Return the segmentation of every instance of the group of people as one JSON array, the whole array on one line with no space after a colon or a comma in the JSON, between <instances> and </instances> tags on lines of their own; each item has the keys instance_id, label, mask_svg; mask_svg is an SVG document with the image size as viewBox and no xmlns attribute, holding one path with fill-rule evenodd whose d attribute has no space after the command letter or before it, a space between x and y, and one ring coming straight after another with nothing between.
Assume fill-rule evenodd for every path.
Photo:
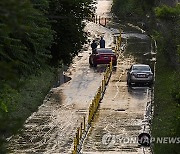
<instances>
[{"instance_id":1,"label":"group of people","mask_svg":"<svg viewBox=\"0 0 180 154\"><path fill-rule=\"evenodd\" d=\"M98 45L94 39L92 43L91 42L92 53L95 53ZM99 42L100 48L105 48L105 41L102 36Z\"/></svg>"}]
</instances>

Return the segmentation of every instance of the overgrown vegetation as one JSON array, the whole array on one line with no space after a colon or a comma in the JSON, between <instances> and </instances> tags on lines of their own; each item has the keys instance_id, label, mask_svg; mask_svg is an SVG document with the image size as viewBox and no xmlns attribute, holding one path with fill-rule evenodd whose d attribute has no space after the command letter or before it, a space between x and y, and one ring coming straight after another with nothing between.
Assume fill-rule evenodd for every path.
<instances>
[{"instance_id":1,"label":"overgrown vegetation","mask_svg":"<svg viewBox=\"0 0 180 154\"><path fill-rule=\"evenodd\" d=\"M114 0L114 5L113 10L116 15L121 19L127 18L124 20L134 22L143 21L146 25L146 31L156 39L158 47L156 71L155 94L155 106L154 117L152 127L152 135L155 137L180 137L180 5L173 7L168 6L164 5L158 6L159 2L158 0L152 1L146 1L139 3L135 0L121 1L123 0ZM155 154L170 153L179 153L180 148L178 144L154 144L153 147ZM131 20L133 16L137 20ZM145 7L148 7L148 9L144 10ZM145 2L148 5L144 5ZM137 4L134 6L132 5Z\"/></svg>"},{"instance_id":2,"label":"overgrown vegetation","mask_svg":"<svg viewBox=\"0 0 180 154\"><path fill-rule=\"evenodd\" d=\"M49 15L57 21L52 21L52 28L56 33L55 38L54 36L55 41L52 45L51 51L52 55L52 61L57 64L60 58L61 59L62 59L65 64L69 64L74 56L79 52L86 40L86 35L84 31L83 30L85 25L84 25L82 21L93 13L93 0L60 0L56 1L50 1Z\"/></svg>"},{"instance_id":3,"label":"overgrown vegetation","mask_svg":"<svg viewBox=\"0 0 180 154\"><path fill-rule=\"evenodd\" d=\"M179 18L180 12L180 5L175 6L174 8L166 6L158 7L155 9L155 13L157 17L159 20L159 24L158 31L156 31L155 36L158 42L160 53L161 53L165 56L168 63L173 69L176 73L174 75L174 83L175 83L172 90L171 89L171 93L174 99L178 102L180 102L180 96L179 92L180 86L178 81L179 77L180 67L180 57L179 53L180 39L180 24L179 26L180 20L180 16Z\"/></svg>"},{"instance_id":4,"label":"overgrown vegetation","mask_svg":"<svg viewBox=\"0 0 180 154\"><path fill-rule=\"evenodd\" d=\"M7 86L4 89L3 93L1 93L1 97L5 97L7 101L0 113L0 124L1 122L0 129L0 137L1 135L0 142L1 142L0 149L0 153L5 153L5 147L4 145L6 137L16 133L19 128L21 128L25 120L30 116L32 112L36 111L39 105L41 105L44 99L44 98L52 86L54 82L55 76L56 75L55 71L50 68L46 68L46 69L38 71L36 75L32 75L28 77L21 79L21 84L20 88L16 89L13 89Z\"/></svg>"},{"instance_id":5,"label":"overgrown vegetation","mask_svg":"<svg viewBox=\"0 0 180 154\"><path fill-rule=\"evenodd\" d=\"M114 13L121 19L128 20L136 19L136 21L139 20L145 19L149 14L151 12L152 8L154 5L155 0L125 0L127 1L121 0L113 0L113 8L112 8Z\"/></svg>"},{"instance_id":6,"label":"overgrown vegetation","mask_svg":"<svg viewBox=\"0 0 180 154\"><path fill-rule=\"evenodd\" d=\"M22 125L24 121L31 113L35 111L40 104L50 88L55 77L56 68L60 67L61 64L69 64L74 56L77 55L86 39L86 35L83 29L85 26L82 21L93 13L93 0L38 0L40 1L32 0L1 0L0 3L0 152L2 149L1 144L5 138L18 130Z\"/></svg>"},{"instance_id":7,"label":"overgrown vegetation","mask_svg":"<svg viewBox=\"0 0 180 154\"><path fill-rule=\"evenodd\" d=\"M165 54L163 52L159 46L158 51L157 58L156 73L155 94L155 108L153 121L152 128L152 133L153 137L179 137L180 135L180 106L174 96L177 91L179 93L178 89L176 89L176 86L179 86L179 72L170 65ZM164 154L172 153L174 154L179 153L180 148L178 144L153 144L153 149L155 154L159 154L166 153ZM173 96L172 94L173 91Z\"/></svg>"},{"instance_id":8,"label":"overgrown vegetation","mask_svg":"<svg viewBox=\"0 0 180 154\"><path fill-rule=\"evenodd\" d=\"M158 18L158 26L157 30L154 35L156 38L158 45L157 66L157 70L155 90L155 114L153 122L152 132L155 137L161 136L166 137L166 136L171 137L176 137L180 136L180 96L180 63L179 51L180 39L179 35L180 31L180 24L179 26L180 18L179 19L180 11L180 4L175 7L171 7L165 6L157 7L155 10L156 17ZM163 153L179 153L180 148L178 144L154 144L154 150L156 154Z\"/></svg>"}]
</instances>

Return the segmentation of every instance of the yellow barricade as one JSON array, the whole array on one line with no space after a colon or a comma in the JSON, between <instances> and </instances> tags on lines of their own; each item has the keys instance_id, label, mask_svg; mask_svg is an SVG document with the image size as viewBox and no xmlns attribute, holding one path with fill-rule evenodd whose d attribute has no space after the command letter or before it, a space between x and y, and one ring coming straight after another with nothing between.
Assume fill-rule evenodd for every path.
<instances>
[{"instance_id":1,"label":"yellow barricade","mask_svg":"<svg viewBox=\"0 0 180 154\"><path fill-rule=\"evenodd\" d=\"M77 152L77 138L75 136L74 141L74 152L73 150L74 154L78 153Z\"/></svg>"},{"instance_id":2,"label":"yellow barricade","mask_svg":"<svg viewBox=\"0 0 180 154\"><path fill-rule=\"evenodd\" d=\"M86 128L86 124L85 117L83 117L83 128L84 132Z\"/></svg>"},{"instance_id":3,"label":"yellow barricade","mask_svg":"<svg viewBox=\"0 0 180 154\"><path fill-rule=\"evenodd\" d=\"M80 128L80 134L79 132L80 136L79 135L80 139L82 138L83 128L83 123L81 121Z\"/></svg>"},{"instance_id":4,"label":"yellow barricade","mask_svg":"<svg viewBox=\"0 0 180 154\"><path fill-rule=\"evenodd\" d=\"M102 89L101 87L102 91L100 92L104 93L105 87L105 80L103 78L102 83Z\"/></svg>"},{"instance_id":5,"label":"yellow barricade","mask_svg":"<svg viewBox=\"0 0 180 154\"><path fill-rule=\"evenodd\" d=\"M88 122L89 125L91 122L91 116L92 108L91 110L92 106L90 103L89 111Z\"/></svg>"},{"instance_id":6,"label":"yellow barricade","mask_svg":"<svg viewBox=\"0 0 180 154\"><path fill-rule=\"evenodd\" d=\"M77 140L77 146L79 143L79 128L77 128L76 138Z\"/></svg>"},{"instance_id":7,"label":"yellow barricade","mask_svg":"<svg viewBox=\"0 0 180 154\"><path fill-rule=\"evenodd\" d=\"M92 102L89 107L88 121L87 121L89 125L90 125L97 110L100 102L101 101L101 97L102 93L104 93L106 86L107 85L112 72L113 65L112 64L112 58L110 63L108 68L107 66L104 76L103 75L103 79L101 85L98 89L98 90L93 100L92 101ZM80 141L82 138L83 133L85 132L86 126L86 121L84 116L83 118L83 122L80 123L80 127L77 128L76 136L74 138L74 150L72 152L73 154L77 154L78 146L80 142ZM116 48L117 50L117 47Z\"/></svg>"},{"instance_id":8,"label":"yellow barricade","mask_svg":"<svg viewBox=\"0 0 180 154\"><path fill-rule=\"evenodd\" d=\"M110 68L110 72L112 72L112 59L111 57ZM109 73L109 75L110 75L110 74Z\"/></svg>"}]
</instances>

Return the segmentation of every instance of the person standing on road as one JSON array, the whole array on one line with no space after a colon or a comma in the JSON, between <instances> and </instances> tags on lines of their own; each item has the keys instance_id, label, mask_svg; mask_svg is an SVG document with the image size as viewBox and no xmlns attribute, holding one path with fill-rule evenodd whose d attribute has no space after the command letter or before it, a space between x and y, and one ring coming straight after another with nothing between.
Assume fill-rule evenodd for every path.
<instances>
[{"instance_id":1,"label":"person standing on road","mask_svg":"<svg viewBox=\"0 0 180 154\"><path fill-rule=\"evenodd\" d=\"M101 37L100 42L100 48L105 48L105 39L104 41L103 37Z\"/></svg>"},{"instance_id":2,"label":"person standing on road","mask_svg":"<svg viewBox=\"0 0 180 154\"><path fill-rule=\"evenodd\" d=\"M92 53L96 53L97 44L94 39L92 43L91 42Z\"/></svg>"}]
</instances>

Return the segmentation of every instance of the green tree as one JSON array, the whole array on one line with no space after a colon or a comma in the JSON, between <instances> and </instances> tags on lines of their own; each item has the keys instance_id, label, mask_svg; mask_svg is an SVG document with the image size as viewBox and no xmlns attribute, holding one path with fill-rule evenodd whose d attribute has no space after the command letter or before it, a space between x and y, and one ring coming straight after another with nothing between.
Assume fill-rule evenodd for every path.
<instances>
[{"instance_id":1,"label":"green tree","mask_svg":"<svg viewBox=\"0 0 180 154\"><path fill-rule=\"evenodd\" d=\"M11 0L7 1L5 0L0 1L0 60L10 63L9 62L13 63L13 67L17 70L19 74L32 73L37 68L41 67L43 63L47 60L50 55L48 49L52 42L53 38L52 32L46 18L45 18L41 12L33 8L33 6L29 0L20 1L18 0Z\"/></svg>"},{"instance_id":2,"label":"green tree","mask_svg":"<svg viewBox=\"0 0 180 154\"><path fill-rule=\"evenodd\" d=\"M45 67L49 61L51 57L50 49L53 39L53 33L54 33L51 29L50 24L47 17L43 16L48 10L48 1L41 2L41 7L34 3L29 0L1 0L0 3L0 154L2 149L3 136L11 134L21 125L25 116L17 116L18 111L20 111L29 105L23 106L24 103L22 97L26 98L25 94L23 96L19 94L19 82L23 80L24 82L28 77L28 76L38 72L40 68ZM30 95L30 92L23 90L29 95ZM29 106L33 106L30 103ZM27 113L23 115L29 115Z\"/></svg>"},{"instance_id":3,"label":"green tree","mask_svg":"<svg viewBox=\"0 0 180 154\"><path fill-rule=\"evenodd\" d=\"M53 40L53 31L48 23L47 19L40 10L34 9L32 3L28 0L21 1L17 0L1 0L0 3L0 68L1 88L0 90L2 94L4 85L10 85L13 89L15 85L14 80L26 75L34 73L37 69L42 67L49 58L50 60L50 51L48 50ZM6 104L5 100L1 97L0 96L1 103Z\"/></svg>"},{"instance_id":4,"label":"green tree","mask_svg":"<svg viewBox=\"0 0 180 154\"><path fill-rule=\"evenodd\" d=\"M66 64L69 64L74 56L78 54L78 53L81 49L83 44L85 43L86 37L86 36L83 30L85 25L84 25L82 21L86 18L87 18L92 14L93 2L92 0L57 0L55 1L50 1L49 17L52 21L52 27L54 31L56 31L55 37L55 41L52 46L51 51L53 57L52 61L56 63L56 64L62 61Z\"/></svg>"},{"instance_id":5,"label":"green tree","mask_svg":"<svg viewBox=\"0 0 180 154\"><path fill-rule=\"evenodd\" d=\"M134 18L142 19L146 17L146 15L150 13L152 9L153 5L154 7L155 0L125 0L127 1L121 0L113 0L113 10L117 16L121 19Z\"/></svg>"},{"instance_id":6,"label":"green tree","mask_svg":"<svg viewBox=\"0 0 180 154\"><path fill-rule=\"evenodd\" d=\"M165 6L157 7L155 9L155 14L156 16L159 20L159 26L160 24L158 31L161 36L161 39L158 40L160 45L161 43L163 47L163 51L169 61L169 64L176 68L176 69L178 68L180 64L179 58L179 54L180 36L180 24L179 26L180 20L180 16L179 18L180 12L180 5L178 5L175 7L170 7L163 5Z\"/></svg>"}]
</instances>

